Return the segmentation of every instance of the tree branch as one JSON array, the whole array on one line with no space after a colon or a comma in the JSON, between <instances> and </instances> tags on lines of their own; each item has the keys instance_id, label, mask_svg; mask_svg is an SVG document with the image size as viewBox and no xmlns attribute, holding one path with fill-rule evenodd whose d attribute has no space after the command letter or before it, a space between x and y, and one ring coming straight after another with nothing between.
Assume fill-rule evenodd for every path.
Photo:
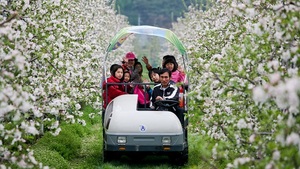
<instances>
[{"instance_id":1,"label":"tree branch","mask_svg":"<svg viewBox=\"0 0 300 169\"><path fill-rule=\"evenodd\" d=\"M255 82L248 78L249 77L245 77L238 75L234 75L242 79L245 79L252 84L255 85Z\"/></svg>"},{"instance_id":2,"label":"tree branch","mask_svg":"<svg viewBox=\"0 0 300 169\"><path fill-rule=\"evenodd\" d=\"M86 77L82 82L82 83L79 84L79 86L80 88L87 79Z\"/></svg>"},{"instance_id":3,"label":"tree branch","mask_svg":"<svg viewBox=\"0 0 300 169\"><path fill-rule=\"evenodd\" d=\"M11 21L17 17L18 15L18 13L17 12L13 12L11 16L6 20L1 23L0 22L0 27L4 27L5 24Z\"/></svg>"},{"instance_id":4,"label":"tree branch","mask_svg":"<svg viewBox=\"0 0 300 169\"><path fill-rule=\"evenodd\" d=\"M238 91L242 92L244 91L233 86L230 86L226 83L224 83L226 82L219 78L219 77L215 72L211 72L214 74L215 78L217 78L218 82L219 81L226 86L233 89Z\"/></svg>"},{"instance_id":5,"label":"tree branch","mask_svg":"<svg viewBox=\"0 0 300 169\"><path fill-rule=\"evenodd\" d=\"M60 75L67 79L70 79L68 78L61 73L48 59L45 59L47 63L48 62Z\"/></svg>"},{"instance_id":6,"label":"tree branch","mask_svg":"<svg viewBox=\"0 0 300 169\"><path fill-rule=\"evenodd\" d=\"M34 57L36 58L32 58L32 59L28 61L29 63L33 62L40 57Z\"/></svg>"}]
</instances>

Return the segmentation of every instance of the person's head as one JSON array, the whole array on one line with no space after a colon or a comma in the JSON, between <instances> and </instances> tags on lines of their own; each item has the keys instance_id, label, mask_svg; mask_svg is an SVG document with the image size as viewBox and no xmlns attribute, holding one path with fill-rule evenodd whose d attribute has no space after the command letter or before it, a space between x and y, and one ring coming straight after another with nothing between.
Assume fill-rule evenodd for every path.
<instances>
[{"instance_id":1,"label":"person's head","mask_svg":"<svg viewBox=\"0 0 300 169\"><path fill-rule=\"evenodd\" d=\"M125 57L123 57L122 64L126 66L127 66L128 62L128 59Z\"/></svg>"},{"instance_id":2,"label":"person's head","mask_svg":"<svg viewBox=\"0 0 300 169\"><path fill-rule=\"evenodd\" d=\"M165 61L163 65L163 68L167 68L168 69L172 72L176 71L178 69L178 65L176 61L176 60L170 58L166 60Z\"/></svg>"},{"instance_id":3,"label":"person's head","mask_svg":"<svg viewBox=\"0 0 300 169\"><path fill-rule=\"evenodd\" d=\"M130 81L131 77L130 72L129 71L125 71L124 74L124 80L123 81L127 83L128 82Z\"/></svg>"},{"instance_id":4,"label":"person's head","mask_svg":"<svg viewBox=\"0 0 300 169\"><path fill-rule=\"evenodd\" d=\"M123 71L124 73L122 66L117 64L113 64L110 68L111 75L116 78L120 80L123 80Z\"/></svg>"},{"instance_id":5,"label":"person's head","mask_svg":"<svg viewBox=\"0 0 300 169\"><path fill-rule=\"evenodd\" d=\"M171 79L171 76L172 72L168 69L166 68L164 68L160 70L159 73L159 77L162 87L167 87Z\"/></svg>"},{"instance_id":6,"label":"person's head","mask_svg":"<svg viewBox=\"0 0 300 169\"><path fill-rule=\"evenodd\" d=\"M128 67L132 68L134 65L137 59L136 58L135 54L132 52L128 52L125 57L128 61L127 66L128 64Z\"/></svg>"},{"instance_id":7,"label":"person's head","mask_svg":"<svg viewBox=\"0 0 300 169\"><path fill-rule=\"evenodd\" d=\"M164 57L163 55L162 66L163 66L166 60L170 59L174 59L176 61L175 57L172 55L165 55Z\"/></svg>"},{"instance_id":8,"label":"person's head","mask_svg":"<svg viewBox=\"0 0 300 169\"><path fill-rule=\"evenodd\" d=\"M148 75L151 81L153 81L155 83L159 83L160 82L159 79L159 74L158 74L160 70L160 68L151 68L153 69L149 70Z\"/></svg>"},{"instance_id":9,"label":"person's head","mask_svg":"<svg viewBox=\"0 0 300 169\"><path fill-rule=\"evenodd\" d=\"M140 62L136 62L134 65L134 71L136 71L140 74L142 74L143 70L142 64Z\"/></svg>"},{"instance_id":10,"label":"person's head","mask_svg":"<svg viewBox=\"0 0 300 169\"><path fill-rule=\"evenodd\" d=\"M115 68L119 66L119 64L113 64L112 66L111 64L110 71L111 75L115 74L112 72L116 69Z\"/></svg>"}]
</instances>

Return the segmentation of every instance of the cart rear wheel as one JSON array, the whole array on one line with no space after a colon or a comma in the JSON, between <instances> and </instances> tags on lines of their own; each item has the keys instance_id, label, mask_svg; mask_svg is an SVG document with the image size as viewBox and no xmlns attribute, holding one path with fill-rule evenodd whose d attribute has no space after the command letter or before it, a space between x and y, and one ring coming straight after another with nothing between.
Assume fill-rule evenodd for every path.
<instances>
[{"instance_id":1,"label":"cart rear wheel","mask_svg":"<svg viewBox=\"0 0 300 169\"><path fill-rule=\"evenodd\" d=\"M175 165L179 166L183 166L188 163L188 147L186 147L182 152L178 152L169 156L170 159L172 164Z\"/></svg>"},{"instance_id":2,"label":"cart rear wheel","mask_svg":"<svg viewBox=\"0 0 300 169\"><path fill-rule=\"evenodd\" d=\"M112 161L113 157L111 152L105 151L103 151L103 162L108 162Z\"/></svg>"}]
</instances>

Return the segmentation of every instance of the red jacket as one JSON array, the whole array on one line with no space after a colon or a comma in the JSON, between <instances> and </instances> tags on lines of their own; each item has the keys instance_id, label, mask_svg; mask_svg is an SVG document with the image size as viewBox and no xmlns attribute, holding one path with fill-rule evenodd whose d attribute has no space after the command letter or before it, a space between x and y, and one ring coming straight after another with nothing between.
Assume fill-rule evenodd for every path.
<instances>
[{"instance_id":1,"label":"red jacket","mask_svg":"<svg viewBox=\"0 0 300 169\"><path fill-rule=\"evenodd\" d=\"M112 100L118 96L125 94L128 94L125 91L124 85L118 84L107 84L107 86L105 81L104 80L102 87L103 91L102 95L104 103L103 106L105 109L107 105ZM122 82L118 79L112 76L111 75L108 79L107 77L107 83L120 83Z\"/></svg>"}]
</instances>

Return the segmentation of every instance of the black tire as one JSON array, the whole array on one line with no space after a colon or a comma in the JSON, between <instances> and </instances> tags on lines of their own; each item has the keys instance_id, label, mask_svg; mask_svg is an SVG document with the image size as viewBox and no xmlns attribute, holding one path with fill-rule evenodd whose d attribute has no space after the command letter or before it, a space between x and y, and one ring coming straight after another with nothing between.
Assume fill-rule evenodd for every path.
<instances>
[{"instance_id":1,"label":"black tire","mask_svg":"<svg viewBox=\"0 0 300 169\"><path fill-rule=\"evenodd\" d=\"M114 159L113 156L114 158L113 153L114 152L106 151L104 149L103 154L103 162L106 163L104 162L109 162L113 160Z\"/></svg>"},{"instance_id":2,"label":"black tire","mask_svg":"<svg viewBox=\"0 0 300 169\"><path fill-rule=\"evenodd\" d=\"M183 152L182 151L180 156L181 157L179 157L181 161L180 164L180 165L184 165L188 163L188 147L186 147Z\"/></svg>"},{"instance_id":3,"label":"black tire","mask_svg":"<svg viewBox=\"0 0 300 169\"><path fill-rule=\"evenodd\" d=\"M172 164L178 166L183 166L187 164L188 162L188 147L187 147L181 152L177 152L174 154L169 156L170 159Z\"/></svg>"},{"instance_id":4,"label":"black tire","mask_svg":"<svg viewBox=\"0 0 300 169\"><path fill-rule=\"evenodd\" d=\"M135 163L138 163L143 161L147 155L146 154L146 153L139 152L135 152L131 154L129 154L130 159Z\"/></svg>"},{"instance_id":5,"label":"black tire","mask_svg":"<svg viewBox=\"0 0 300 169\"><path fill-rule=\"evenodd\" d=\"M104 163L107 162L108 162L112 161L114 156L113 157L113 152L109 151L106 151L105 148L105 142L103 137L102 155L102 159Z\"/></svg>"}]
</instances>

